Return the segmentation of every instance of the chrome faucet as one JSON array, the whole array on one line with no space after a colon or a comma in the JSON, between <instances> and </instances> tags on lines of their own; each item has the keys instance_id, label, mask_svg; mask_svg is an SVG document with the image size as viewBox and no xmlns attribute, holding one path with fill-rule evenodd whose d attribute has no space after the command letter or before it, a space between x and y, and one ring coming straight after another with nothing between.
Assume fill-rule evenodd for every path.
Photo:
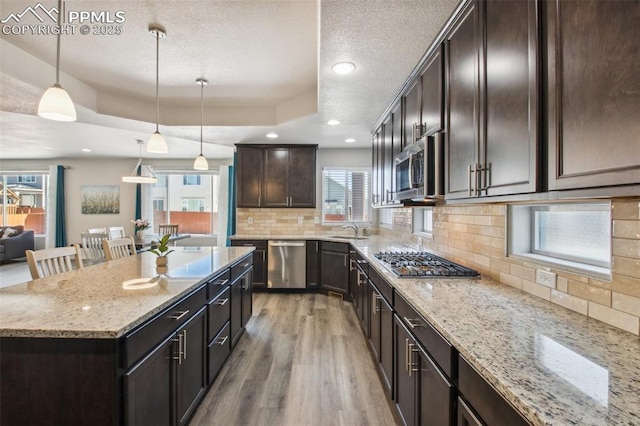
<instances>
[{"instance_id":1,"label":"chrome faucet","mask_svg":"<svg viewBox=\"0 0 640 426\"><path fill-rule=\"evenodd\" d=\"M354 223L353 223L349 225L344 225L343 224L342 229L352 228L354 230L355 234L356 238L357 237L359 233L359 229L357 225Z\"/></svg>"}]
</instances>

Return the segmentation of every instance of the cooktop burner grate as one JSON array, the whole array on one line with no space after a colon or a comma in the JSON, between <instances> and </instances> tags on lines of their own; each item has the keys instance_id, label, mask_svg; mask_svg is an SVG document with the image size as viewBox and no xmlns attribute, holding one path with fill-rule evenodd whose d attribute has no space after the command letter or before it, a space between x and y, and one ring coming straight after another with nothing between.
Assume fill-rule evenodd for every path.
<instances>
[{"instance_id":1,"label":"cooktop burner grate","mask_svg":"<svg viewBox=\"0 0 640 426\"><path fill-rule=\"evenodd\" d=\"M407 277L411 278L420 277L476 277L479 275L477 271L460 265L427 252L381 252L374 255L379 260L398 277Z\"/></svg>"}]
</instances>

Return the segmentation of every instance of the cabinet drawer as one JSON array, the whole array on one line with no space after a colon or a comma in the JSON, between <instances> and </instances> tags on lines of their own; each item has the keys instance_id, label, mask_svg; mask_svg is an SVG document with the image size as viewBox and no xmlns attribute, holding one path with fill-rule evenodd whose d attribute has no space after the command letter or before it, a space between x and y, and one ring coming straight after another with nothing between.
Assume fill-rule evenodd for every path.
<instances>
[{"instance_id":1,"label":"cabinet drawer","mask_svg":"<svg viewBox=\"0 0 640 426\"><path fill-rule=\"evenodd\" d=\"M369 278L374 284L377 288L382 296L383 296L390 305L393 304L393 289L391 285L372 267L369 270Z\"/></svg>"},{"instance_id":2,"label":"cabinet drawer","mask_svg":"<svg viewBox=\"0 0 640 426\"><path fill-rule=\"evenodd\" d=\"M508 403L460 354L458 362L459 368L458 389L463 398L470 404L473 409L481 418L485 425L497 425L524 426L529 423L521 416L519 412Z\"/></svg>"},{"instance_id":3,"label":"cabinet drawer","mask_svg":"<svg viewBox=\"0 0 640 426\"><path fill-rule=\"evenodd\" d=\"M251 254L241 260L236 264L231 267L231 281L233 282L251 268L253 263L253 258Z\"/></svg>"},{"instance_id":4,"label":"cabinet drawer","mask_svg":"<svg viewBox=\"0 0 640 426\"><path fill-rule=\"evenodd\" d=\"M439 366L449 378L453 377L455 355L455 351L452 345L419 314L400 295L395 294L394 307L398 315L429 353Z\"/></svg>"},{"instance_id":5,"label":"cabinet drawer","mask_svg":"<svg viewBox=\"0 0 640 426\"><path fill-rule=\"evenodd\" d=\"M211 279L207 281L207 300L210 300L214 298L221 292L225 290L226 286L230 283L231 272L229 268L222 273Z\"/></svg>"},{"instance_id":6,"label":"cabinet drawer","mask_svg":"<svg viewBox=\"0 0 640 426\"><path fill-rule=\"evenodd\" d=\"M349 249L350 245L345 243L341 243L325 241L322 241L321 246L323 251L330 251L342 253L349 253Z\"/></svg>"},{"instance_id":7,"label":"cabinet drawer","mask_svg":"<svg viewBox=\"0 0 640 426\"><path fill-rule=\"evenodd\" d=\"M361 271L363 273L368 277L369 275L369 262L361 255L356 251L351 249L350 253L353 260Z\"/></svg>"},{"instance_id":8,"label":"cabinet drawer","mask_svg":"<svg viewBox=\"0 0 640 426\"><path fill-rule=\"evenodd\" d=\"M227 323L214 339L208 346L208 383L211 384L215 379L231 351L230 324L228 321Z\"/></svg>"},{"instance_id":9,"label":"cabinet drawer","mask_svg":"<svg viewBox=\"0 0 640 426\"><path fill-rule=\"evenodd\" d=\"M170 334L187 321L202 307L206 305L206 287L202 286L182 300L171 306L160 313L125 336L123 346L123 366L126 370L137 360L144 355Z\"/></svg>"},{"instance_id":10,"label":"cabinet drawer","mask_svg":"<svg viewBox=\"0 0 640 426\"><path fill-rule=\"evenodd\" d=\"M219 331L224 324L229 321L231 312L230 305L231 307L230 298L230 288L227 286L225 290L217 297L209 302L208 307L208 337L207 341L210 341Z\"/></svg>"},{"instance_id":11,"label":"cabinet drawer","mask_svg":"<svg viewBox=\"0 0 640 426\"><path fill-rule=\"evenodd\" d=\"M262 249L266 250L267 248L267 240L232 240L232 246L240 246L255 247L258 249Z\"/></svg>"}]
</instances>

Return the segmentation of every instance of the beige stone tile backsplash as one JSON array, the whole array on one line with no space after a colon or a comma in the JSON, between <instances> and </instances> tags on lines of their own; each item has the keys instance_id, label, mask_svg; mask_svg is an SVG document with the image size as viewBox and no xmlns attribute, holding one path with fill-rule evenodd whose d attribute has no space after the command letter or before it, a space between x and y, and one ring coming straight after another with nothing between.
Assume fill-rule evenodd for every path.
<instances>
[{"instance_id":1,"label":"beige stone tile backsplash","mask_svg":"<svg viewBox=\"0 0 640 426\"><path fill-rule=\"evenodd\" d=\"M434 207L433 239L421 238L411 234L411 208L393 209L393 228L380 228L379 233L384 236L402 238L464 265L477 269L482 275L580 313L635 334L640 335L640 199L613 199L612 204L612 280L609 282L506 256L506 204L439 206ZM535 269L544 269L558 274L555 287L546 287L535 283Z\"/></svg>"},{"instance_id":2,"label":"beige stone tile backsplash","mask_svg":"<svg viewBox=\"0 0 640 426\"><path fill-rule=\"evenodd\" d=\"M313 208L300 209L264 208L237 208L237 214L236 233L244 235L264 235L268 236L287 235L313 235L317 234L332 235L337 235L348 234L353 231L350 229L344 229L340 226L333 227L321 225L321 211Z\"/></svg>"}]
</instances>

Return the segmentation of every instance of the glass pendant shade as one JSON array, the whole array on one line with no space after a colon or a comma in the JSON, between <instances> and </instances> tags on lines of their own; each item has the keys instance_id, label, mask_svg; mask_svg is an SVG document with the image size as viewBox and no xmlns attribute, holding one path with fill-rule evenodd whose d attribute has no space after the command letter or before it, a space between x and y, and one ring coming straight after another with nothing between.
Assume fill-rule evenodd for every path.
<instances>
[{"instance_id":1,"label":"glass pendant shade","mask_svg":"<svg viewBox=\"0 0 640 426\"><path fill-rule=\"evenodd\" d=\"M59 84L56 84L47 89L41 98L38 107L38 115L44 118L57 121L74 121L77 119L75 107L69 95Z\"/></svg>"},{"instance_id":2,"label":"glass pendant shade","mask_svg":"<svg viewBox=\"0 0 640 426\"><path fill-rule=\"evenodd\" d=\"M168 146L166 141L159 131L155 131L152 135L148 141L147 146L147 152L156 153L168 153Z\"/></svg>"},{"instance_id":3,"label":"glass pendant shade","mask_svg":"<svg viewBox=\"0 0 640 426\"><path fill-rule=\"evenodd\" d=\"M196 170L207 170L209 169L207 160L204 156L204 155L201 154L195 159L193 167Z\"/></svg>"}]
</instances>

